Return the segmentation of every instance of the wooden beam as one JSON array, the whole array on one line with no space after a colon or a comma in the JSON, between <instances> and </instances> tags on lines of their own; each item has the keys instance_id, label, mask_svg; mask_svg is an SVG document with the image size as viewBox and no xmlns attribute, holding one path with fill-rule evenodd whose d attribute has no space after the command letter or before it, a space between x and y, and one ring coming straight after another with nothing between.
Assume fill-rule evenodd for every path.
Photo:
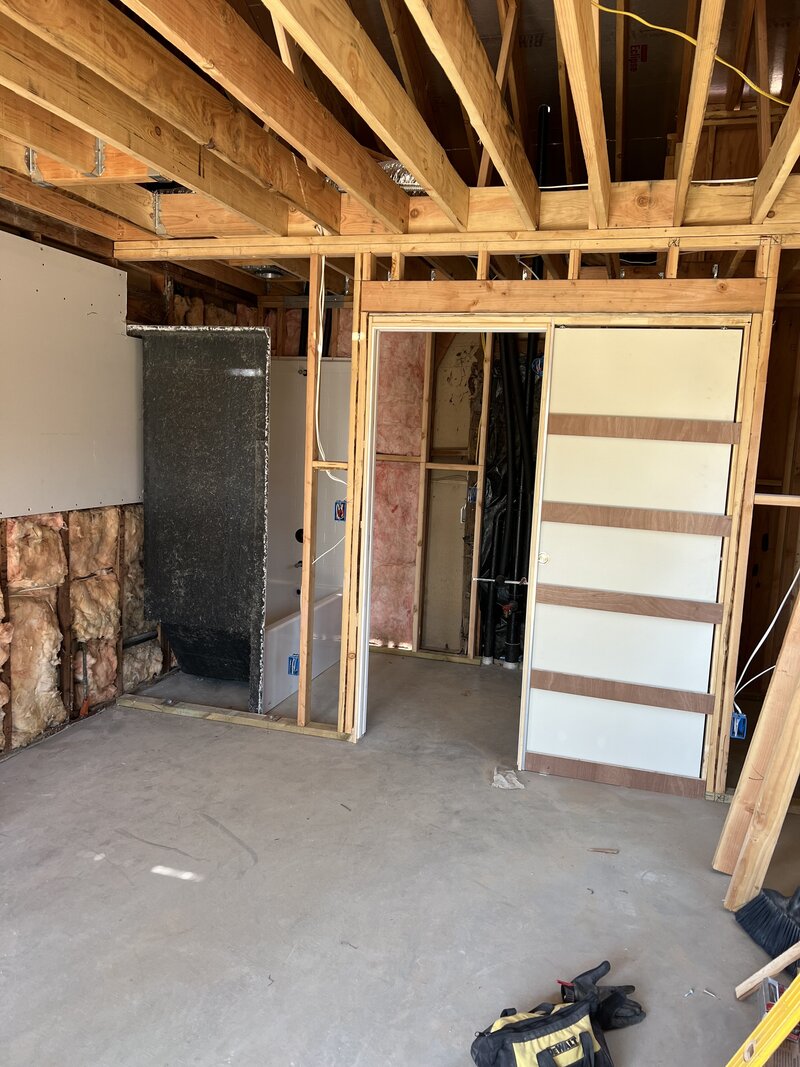
<instances>
[{"instance_id":1,"label":"wooden beam","mask_svg":"<svg viewBox=\"0 0 800 1067\"><path fill-rule=\"evenodd\" d=\"M501 90L479 37L465 0L439 0L434 6L422 0L405 0L429 47L447 75L466 111L474 128L511 196L526 228L536 229L538 222L539 189L520 137L505 107ZM505 31L515 26L516 4L512 4L504 31L504 37L498 76L506 74L513 34Z\"/></svg>"},{"instance_id":2,"label":"wooden beam","mask_svg":"<svg viewBox=\"0 0 800 1067\"><path fill-rule=\"evenodd\" d=\"M408 282L401 284L382 282L363 283L362 292L362 307L364 311L385 313L484 312L552 313L581 312L658 311L751 313L762 309L766 288L764 279L737 279L724 282L690 279L638 281L621 280L525 282Z\"/></svg>"},{"instance_id":3,"label":"wooden beam","mask_svg":"<svg viewBox=\"0 0 800 1067\"><path fill-rule=\"evenodd\" d=\"M225 0L126 0L127 6L183 53L325 174L364 204L392 232L402 232L407 225L408 199L405 193L382 171L366 150L344 129L305 86L283 64L265 42L246 25Z\"/></svg>"},{"instance_id":4,"label":"wooden beam","mask_svg":"<svg viewBox=\"0 0 800 1067\"><path fill-rule=\"evenodd\" d=\"M113 241L125 241L150 236L146 230L73 198L66 193L38 185L23 177L6 171L0 171L0 198L72 226L78 227Z\"/></svg>"},{"instance_id":5,"label":"wooden beam","mask_svg":"<svg viewBox=\"0 0 800 1067\"><path fill-rule=\"evenodd\" d=\"M800 153L800 86L796 91L756 181L753 193L752 218L753 223L761 223L766 219L792 171Z\"/></svg>"},{"instance_id":6,"label":"wooden beam","mask_svg":"<svg viewBox=\"0 0 800 1067\"><path fill-rule=\"evenodd\" d=\"M561 35L556 23L555 31L557 55L557 66L562 136L566 183L570 185L574 183L576 171L574 162L573 113L572 99L569 90L568 76Z\"/></svg>"},{"instance_id":7,"label":"wooden beam","mask_svg":"<svg viewBox=\"0 0 800 1067\"><path fill-rule=\"evenodd\" d=\"M211 153L202 149L186 135L65 54L50 46L0 14L0 83L57 115L136 157L155 170L238 211L258 226L272 233L286 233L287 209L285 203L272 196L261 186Z\"/></svg>"},{"instance_id":8,"label":"wooden beam","mask_svg":"<svg viewBox=\"0 0 800 1067\"><path fill-rule=\"evenodd\" d=\"M314 600L316 541L316 523L318 472L313 467L317 459L316 418L318 352L323 326L319 313L320 295L323 282L321 256L312 256L310 267L308 321L306 363L305 450L305 463L303 505L303 527L299 650L300 662L298 684L297 719L298 726L306 726L310 720L314 626Z\"/></svg>"},{"instance_id":9,"label":"wooden beam","mask_svg":"<svg viewBox=\"0 0 800 1067\"><path fill-rule=\"evenodd\" d=\"M380 0L381 7L404 88L420 113L429 129L435 132L437 125L429 89L429 79L425 73L415 35L418 36L415 25L403 0Z\"/></svg>"},{"instance_id":10,"label":"wooden beam","mask_svg":"<svg viewBox=\"0 0 800 1067\"><path fill-rule=\"evenodd\" d=\"M147 189L136 185L106 183L95 186L79 185L75 187L64 186L72 195L77 196L98 208L116 215L151 233L156 234L155 195Z\"/></svg>"},{"instance_id":11,"label":"wooden beam","mask_svg":"<svg viewBox=\"0 0 800 1067\"><path fill-rule=\"evenodd\" d=\"M159 44L150 35L105 0L49 0L45 12L39 0L1 0L0 10L26 29L102 77L141 106L170 123L197 144L238 169L265 190L274 191L334 233L338 228L338 197L335 190L290 151L217 90Z\"/></svg>"},{"instance_id":12,"label":"wooden beam","mask_svg":"<svg viewBox=\"0 0 800 1067\"><path fill-rule=\"evenodd\" d=\"M53 186L73 187L79 185L93 186L124 183L132 184L149 183L157 180L159 176L149 166L94 137L90 138L95 146L93 168L91 172L87 172L45 152L37 150L35 158L35 177ZM73 126L76 131L86 137L91 136Z\"/></svg>"},{"instance_id":13,"label":"wooden beam","mask_svg":"<svg viewBox=\"0 0 800 1067\"><path fill-rule=\"evenodd\" d=\"M691 76L695 54L694 46L690 42L686 42L683 46L683 56L681 70L681 77L677 111L676 137L678 142L682 142L689 95ZM688 35L696 38L697 34L700 0L687 0L687 7L685 31ZM623 18L619 21L629 21Z\"/></svg>"},{"instance_id":14,"label":"wooden beam","mask_svg":"<svg viewBox=\"0 0 800 1067\"><path fill-rule=\"evenodd\" d=\"M616 18L615 38L615 181L619 182L623 181L623 159L625 120L625 99L627 86L629 23L629 19L621 15ZM623 12L627 10L628 0L617 0L617 10Z\"/></svg>"},{"instance_id":15,"label":"wooden beam","mask_svg":"<svg viewBox=\"0 0 800 1067\"><path fill-rule=\"evenodd\" d=\"M469 191L449 162L443 148L436 140L345 0L263 0L267 7L286 27L304 50L394 154L408 169L457 226L464 229L468 222Z\"/></svg>"},{"instance_id":16,"label":"wooden beam","mask_svg":"<svg viewBox=\"0 0 800 1067\"><path fill-rule=\"evenodd\" d=\"M494 77L501 93L504 97L513 60L514 47L517 42L517 29L519 18L519 6L516 0L507 0L507 3L498 5L498 17L500 22L501 36L500 50ZM488 185L491 169L491 156L484 144L481 153L477 183L481 187ZM521 129L518 123L516 129L521 134Z\"/></svg>"},{"instance_id":17,"label":"wooden beam","mask_svg":"<svg viewBox=\"0 0 800 1067\"><path fill-rule=\"evenodd\" d=\"M766 88L770 82L767 27L766 0L756 0L754 22L755 53L756 57L756 82L761 86ZM756 102L757 112L757 127L759 166L764 167L772 141L771 110L771 100L758 93Z\"/></svg>"},{"instance_id":18,"label":"wooden beam","mask_svg":"<svg viewBox=\"0 0 800 1067\"><path fill-rule=\"evenodd\" d=\"M735 911L751 900L761 889L800 773L800 598L793 608L779 656L748 753L734 800L729 811L720 845L734 852L737 838L741 833L741 842L725 902L725 908ZM714 868L721 868L721 848L714 859Z\"/></svg>"},{"instance_id":19,"label":"wooden beam","mask_svg":"<svg viewBox=\"0 0 800 1067\"><path fill-rule=\"evenodd\" d=\"M77 171L90 172L95 168L97 160L97 142L96 138L3 86L0 86L0 133L18 144L55 157L60 161L67 163Z\"/></svg>"},{"instance_id":20,"label":"wooden beam","mask_svg":"<svg viewBox=\"0 0 800 1067\"><path fill-rule=\"evenodd\" d=\"M558 29L561 37L578 124L589 183L590 202L593 213L592 225L602 228L608 225L611 189L611 183L600 82L596 37L588 0L554 0Z\"/></svg>"},{"instance_id":21,"label":"wooden beam","mask_svg":"<svg viewBox=\"0 0 800 1067\"><path fill-rule=\"evenodd\" d=\"M755 0L743 0L735 45L734 54L731 60L732 65L743 71L746 67L751 38L754 16ZM727 90L725 100L725 108L728 112L740 109L744 83L739 74L731 70L728 74Z\"/></svg>"},{"instance_id":22,"label":"wooden beam","mask_svg":"<svg viewBox=\"0 0 800 1067\"><path fill-rule=\"evenodd\" d=\"M684 128L684 134L676 178L676 189L673 223L677 226L682 224L702 131L726 0L702 0L698 28L698 46L695 53Z\"/></svg>"}]
</instances>

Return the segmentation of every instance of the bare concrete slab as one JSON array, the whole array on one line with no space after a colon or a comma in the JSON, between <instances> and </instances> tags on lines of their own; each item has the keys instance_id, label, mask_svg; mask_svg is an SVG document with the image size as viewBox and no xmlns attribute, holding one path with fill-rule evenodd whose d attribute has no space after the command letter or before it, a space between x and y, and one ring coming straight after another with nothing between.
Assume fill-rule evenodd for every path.
<instances>
[{"instance_id":1,"label":"bare concrete slab","mask_svg":"<svg viewBox=\"0 0 800 1067\"><path fill-rule=\"evenodd\" d=\"M359 746L121 708L109 710L5 761L0 770L2 801L0 928L4 1066L45 1067L220 1067L460 1067L469 1063L472 1035L510 1005L524 1009L555 994L555 983L608 957L616 980L635 983L650 1016L642 1026L609 1036L617 1067L712 1067L723 1064L756 1022L755 1005L736 1003L732 987L766 959L720 907L726 881L708 866L726 812L720 805L524 774L525 790L503 791L489 787L494 764L514 762L519 675L458 665L376 656L372 666L370 733Z\"/></svg>"}]
</instances>

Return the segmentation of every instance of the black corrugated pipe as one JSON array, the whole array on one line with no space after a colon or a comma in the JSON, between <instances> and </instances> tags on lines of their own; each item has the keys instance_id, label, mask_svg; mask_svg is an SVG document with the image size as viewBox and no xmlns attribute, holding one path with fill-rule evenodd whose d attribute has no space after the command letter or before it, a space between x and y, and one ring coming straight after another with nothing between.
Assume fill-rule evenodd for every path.
<instances>
[{"instance_id":1,"label":"black corrugated pipe","mask_svg":"<svg viewBox=\"0 0 800 1067\"><path fill-rule=\"evenodd\" d=\"M497 587L496 576L498 572L498 560L500 541L498 535L498 528L500 521L505 519L507 512L506 508L498 508L493 518L492 525L492 547L490 565L490 576L493 580L488 586L482 621L482 661L485 666L493 663L496 639L496 627L495 618L497 599Z\"/></svg>"},{"instance_id":2,"label":"black corrugated pipe","mask_svg":"<svg viewBox=\"0 0 800 1067\"><path fill-rule=\"evenodd\" d=\"M522 481L526 495L532 496L534 480L533 459L533 453L531 441L530 426L526 420L525 401L520 371L518 354L516 348L516 335L506 334L508 349L508 372L510 380L511 398L519 436L522 467Z\"/></svg>"},{"instance_id":3,"label":"black corrugated pipe","mask_svg":"<svg viewBox=\"0 0 800 1067\"><path fill-rule=\"evenodd\" d=\"M511 539L514 525L511 520L513 503L517 494L515 463L516 444L515 440L512 393L513 387L511 380L508 340L509 335L501 333L501 366L504 401L507 460L506 495L506 510L507 520L504 526L502 549L499 561L499 575L507 576L511 558ZM498 576L496 571L494 577Z\"/></svg>"}]
</instances>

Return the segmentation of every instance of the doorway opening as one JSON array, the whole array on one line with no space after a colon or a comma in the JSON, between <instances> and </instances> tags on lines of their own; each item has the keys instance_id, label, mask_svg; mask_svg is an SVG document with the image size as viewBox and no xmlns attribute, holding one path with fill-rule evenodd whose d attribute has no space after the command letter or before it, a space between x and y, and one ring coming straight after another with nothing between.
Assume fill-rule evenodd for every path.
<instances>
[{"instance_id":1,"label":"doorway opening","mask_svg":"<svg viewBox=\"0 0 800 1067\"><path fill-rule=\"evenodd\" d=\"M455 741L467 735L490 740L498 762L515 765L521 706L527 698L523 667L546 330L509 328L500 332L390 327L372 333L370 411L365 462L366 516L362 685L359 735L366 724L390 731L393 716L416 717L418 728Z\"/></svg>"}]
</instances>

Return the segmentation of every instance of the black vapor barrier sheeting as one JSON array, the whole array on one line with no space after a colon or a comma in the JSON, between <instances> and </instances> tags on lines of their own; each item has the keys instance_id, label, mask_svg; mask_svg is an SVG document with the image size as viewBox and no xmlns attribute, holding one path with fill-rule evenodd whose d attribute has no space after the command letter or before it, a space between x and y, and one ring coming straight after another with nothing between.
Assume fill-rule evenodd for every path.
<instances>
[{"instance_id":1,"label":"black vapor barrier sheeting","mask_svg":"<svg viewBox=\"0 0 800 1067\"><path fill-rule=\"evenodd\" d=\"M261 710L263 682L263 643L266 585L269 333L262 329L191 327L135 328L143 340L143 417L145 540L145 598L147 617L160 619L182 671L207 677L250 682L250 710Z\"/></svg>"},{"instance_id":2,"label":"black vapor barrier sheeting","mask_svg":"<svg viewBox=\"0 0 800 1067\"><path fill-rule=\"evenodd\" d=\"M509 583L527 579L543 368L544 334L534 333L527 335L495 334L487 444L484 510L480 548L480 576L479 589L481 613L481 655L516 663L521 657L527 586Z\"/></svg>"}]
</instances>

